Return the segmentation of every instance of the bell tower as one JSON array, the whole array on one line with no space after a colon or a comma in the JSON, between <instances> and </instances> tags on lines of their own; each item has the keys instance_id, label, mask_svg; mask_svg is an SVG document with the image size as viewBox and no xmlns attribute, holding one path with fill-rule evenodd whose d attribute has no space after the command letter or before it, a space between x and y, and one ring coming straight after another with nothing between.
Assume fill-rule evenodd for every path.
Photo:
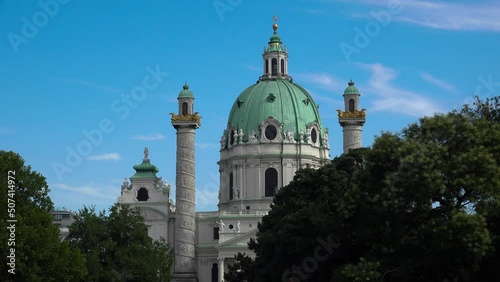
<instances>
[{"instance_id":1,"label":"bell tower","mask_svg":"<svg viewBox=\"0 0 500 282\"><path fill-rule=\"evenodd\" d=\"M344 97L345 111L339 109L337 110L338 114L339 122L343 129L343 153L348 154L350 149L362 148L362 128L365 122L366 114L366 110L364 109L359 110L359 102L360 94L353 81L351 79L347 87L344 92L343 97Z\"/></svg>"},{"instance_id":2,"label":"bell tower","mask_svg":"<svg viewBox=\"0 0 500 282\"><path fill-rule=\"evenodd\" d=\"M178 114L172 113L171 124L177 130L176 169L176 208L175 221L174 244L175 253L174 264L174 282L197 282L195 250L195 130L200 127L200 118L197 112L193 113L194 107L194 96L186 82L178 97L179 110Z\"/></svg>"}]
</instances>

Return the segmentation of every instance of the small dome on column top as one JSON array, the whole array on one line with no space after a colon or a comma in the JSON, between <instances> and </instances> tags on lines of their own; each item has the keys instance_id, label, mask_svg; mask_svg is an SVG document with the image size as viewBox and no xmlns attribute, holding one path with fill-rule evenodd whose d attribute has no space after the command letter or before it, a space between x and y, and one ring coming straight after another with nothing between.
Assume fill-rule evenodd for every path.
<instances>
[{"instance_id":1,"label":"small dome on column top","mask_svg":"<svg viewBox=\"0 0 500 282\"><path fill-rule=\"evenodd\" d=\"M183 90L179 92L178 98L190 98L194 99L194 95L193 95L192 91L189 90L189 86L186 81L184 87L183 85Z\"/></svg>"},{"instance_id":2,"label":"small dome on column top","mask_svg":"<svg viewBox=\"0 0 500 282\"><path fill-rule=\"evenodd\" d=\"M345 89L344 94L345 95L360 95L360 94L357 88L354 86L355 84L351 79L348 84L348 87Z\"/></svg>"}]
</instances>

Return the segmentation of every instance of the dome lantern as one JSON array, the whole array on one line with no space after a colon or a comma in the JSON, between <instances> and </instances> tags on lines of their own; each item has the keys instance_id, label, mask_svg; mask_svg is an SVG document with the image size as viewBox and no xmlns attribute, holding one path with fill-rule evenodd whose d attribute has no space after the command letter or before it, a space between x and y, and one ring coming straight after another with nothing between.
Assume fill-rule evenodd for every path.
<instances>
[{"instance_id":1,"label":"dome lantern","mask_svg":"<svg viewBox=\"0 0 500 282\"><path fill-rule=\"evenodd\" d=\"M259 80L280 79L285 79L292 80L288 75L288 54L286 48L283 47L280 37L277 32L278 28L277 21L278 20L275 15L273 19L274 22L272 27L273 29L273 34L270 38L268 44L268 48L264 47L263 60L263 74Z\"/></svg>"}]
</instances>

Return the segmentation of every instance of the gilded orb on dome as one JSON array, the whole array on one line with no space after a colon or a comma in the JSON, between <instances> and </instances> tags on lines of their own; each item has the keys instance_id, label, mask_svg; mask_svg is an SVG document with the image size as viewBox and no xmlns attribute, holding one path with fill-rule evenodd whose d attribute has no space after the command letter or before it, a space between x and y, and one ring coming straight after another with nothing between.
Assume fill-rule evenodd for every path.
<instances>
[{"instance_id":1,"label":"gilded orb on dome","mask_svg":"<svg viewBox=\"0 0 500 282\"><path fill-rule=\"evenodd\" d=\"M277 32L278 27L277 23L276 23L278 19L275 15L273 18L274 23L273 26L274 33L275 32L276 34L276 30Z\"/></svg>"}]
</instances>

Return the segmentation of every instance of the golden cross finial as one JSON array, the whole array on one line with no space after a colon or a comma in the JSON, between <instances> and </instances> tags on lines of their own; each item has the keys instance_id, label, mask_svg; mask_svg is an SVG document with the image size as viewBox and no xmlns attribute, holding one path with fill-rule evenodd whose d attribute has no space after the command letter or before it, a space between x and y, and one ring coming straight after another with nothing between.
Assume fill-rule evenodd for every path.
<instances>
[{"instance_id":1,"label":"golden cross finial","mask_svg":"<svg viewBox=\"0 0 500 282\"><path fill-rule=\"evenodd\" d=\"M275 15L273 18L274 24L273 23L273 28L275 35L277 32L278 26L276 22L278 19Z\"/></svg>"}]
</instances>

